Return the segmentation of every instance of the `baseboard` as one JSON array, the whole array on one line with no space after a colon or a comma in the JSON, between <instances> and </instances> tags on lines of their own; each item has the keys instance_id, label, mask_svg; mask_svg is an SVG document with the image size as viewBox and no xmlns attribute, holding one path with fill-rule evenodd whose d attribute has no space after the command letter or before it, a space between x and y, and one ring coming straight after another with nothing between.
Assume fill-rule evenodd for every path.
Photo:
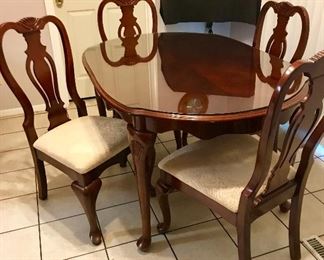
<instances>
[{"instance_id":1,"label":"baseboard","mask_svg":"<svg viewBox=\"0 0 324 260\"><path fill-rule=\"evenodd\" d=\"M8 109L4 110L0 110L0 118L14 116L19 116L23 115L23 109L20 107L16 108ZM34 112L46 111L45 110L45 104L41 104L39 105L34 105L33 108Z\"/></svg>"}]
</instances>

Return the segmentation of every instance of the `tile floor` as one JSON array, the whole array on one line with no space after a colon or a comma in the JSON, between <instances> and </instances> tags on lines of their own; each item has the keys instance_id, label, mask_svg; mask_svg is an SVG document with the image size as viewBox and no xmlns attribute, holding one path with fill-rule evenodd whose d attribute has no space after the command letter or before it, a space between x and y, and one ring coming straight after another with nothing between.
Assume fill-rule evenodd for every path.
<instances>
[{"instance_id":1,"label":"tile floor","mask_svg":"<svg viewBox=\"0 0 324 260\"><path fill-rule=\"evenodd\" d=\"M237 259L237 246L235 229L204 206L180 193L176 193L170 196L173 220L170 232L165 235L158 235L155 228L161 216L156 199L151 202L153 242L149 253L142 253L137 250L135 243L141 231L138 200L132 169L131 159L126 169L115 166L107 170L102 176L103 185L97 203L98 216L104 239L101 245L93 247L88 238L88 225L85 215L71 189L69 178L50 165L46 165L48 180L49 196L47 201L38 200L33 169L33 165L26 139L21 127L22 117L0 118L0 260L36 259L73 259L77 260L116 259L194 259ZM252 223L252 254L255 259L289 259L287 222L289 217L276 209ZM324 143L323 140L316 153L315 163L309 178L305 195L301 223L301 233L303 239L313 235L320 235L324 240ZM158 160L176 149L172 132L159 135L156 146ZM39 134L46 132L47 121L45 115L41 113L36 116L37 130ZM98 113L94 100L87 101L89 114L94 115ZM302 246L302 259L315 259L312 255ZM73 105L69 110L73 118L77 115ZM158 169L155 167L154 179L158 178ZM194 142L196 138L190 137L188 142Z\"/></svg>"}]
</instances>

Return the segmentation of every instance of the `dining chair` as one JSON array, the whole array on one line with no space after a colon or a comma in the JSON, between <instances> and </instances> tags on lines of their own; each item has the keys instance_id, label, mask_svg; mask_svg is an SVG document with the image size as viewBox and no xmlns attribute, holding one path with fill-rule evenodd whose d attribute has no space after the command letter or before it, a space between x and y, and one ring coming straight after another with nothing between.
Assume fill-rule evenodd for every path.
<instances>
[{"instance_id":1,"label":"dining chair","mask_svg":"<svg viewBox=\"0 0 324 260\"><path fill-rule=\"evenodd\" d=\"M137 23L137 19L134 15L134 9L136 5L140 2L146 2L150 8L152 16L152 33L157 33L157 12L153 0L103 0L100 4L98 9L97 16L97 21L100 35L103 42L108 40L104 27L104 9L109 3L113 3L119 7L120 7L122 13L122 17L120 20L120 24L118 28L118 38L133 37L139 37L142 33L141 26Z\"/></svg>"},{"instance_id":2,"label":"dining chair","mask_svg":"<svg viewBox=\"0 0 324 260\"><path fill-rule=\"evenodd\" d=\"M134 15L134 9L136 5L140 2L146 2L149 6L151 10L152 16L152 32L155 33L157 32L157 14L155 6L152 0L133 0L129 1L121 0L102 0L98 8L97 15L97 22L102 43L108 40L105 30L104 21L104 14L105 8L108 4L112 3L118 6L121 10L122 14L121 22L118 28L117 34L118 38L124 40L128 37L137 40L142 33L141 26L137 23L137 19ZM109 110L109 105L104 103L104 102L97 91L95 91L98 109L101 116L106 116L106 106ZM113 113L114 117L120 117L114 110Z\"/></svg>"},{"instance_id":3,"label":"dining chair","mask_svg":"<svg viewBox=\"0 0 324 260\"><path fill-rule=\"evenodd\" d=\"M304 54L308 41L310 26L308 11L303 6L295 6L288 2L281 2L267 1L261 9L257 23L253 41L253 47L260 49L261 47L261 42L265 19L272 9L277 17L277 23L273 30L273 32L266 43L265 51L270 54L281 59L285 59L287 49L289 45L287 43L287 34L288 36L287 28L290 19L296 15L300 16L301 24L301 31L298 43L293 55L290 60L291 64L297 60L301 59ZM265 76L262 71L258 75L263 82L267 82L275 87L275 82L281 77L281 71L271 71L271 76ZM279 126L274 149L277 150L284 145L279 141L284 139L285 132L284 127ZM290 203L283 203L280 207L281 212L287 212L290 207ZM294 87L289 88L292 94L300 84L300 80L296 80ZM281 125L287 123L286 117L283 117L280 122ZM270 57L270 62L274 61Z\"/></svg>"},{"instance_id":4,"label":"dining chair","mask_svg":"<svg viewBox=\"0 0 324 260\"><path fill-rule=\"evenodd\" d=\"M309 34L309 16L307 11L304 7L300 6L295 6L288 2L281 2L267 1L261 9L257 23L253 41L253 47L260 49L261 42L265 18L271 9L273 10L277 17L277 23L275 28L273 28L273 32L268 41L266 45L265 51L270 54L280 58L280 59L284 59L285 57L288 45L287 44L287 34L288 36L287 28L290 18L296 15L299 15L301 22L301 32L299 40L295 51L290 61L291 63L297 60L301 59L305 51L307 45Z\"/></svg>"},{"instance_id":5,"label":"dining chair","mask_svg":"<svg viewBox=\"0 0 324 260\"><path fill-rule=\"evenodd\" d=\"M0 25L0 70L7 84L23 108L24 114L23 126L29 145L34 163L39 199L46 200L48 195L47 186L47 181L44 163L46 161L65 173L73 180L71 187L78 198L85 212L89 222L90 228L89 236L93 244L97 245L101 243L101 233L97 222L96 201L102 183L99 176L107 168L118 163L122 166L126 166L128 155L130 151L128 145L126 125L122 120L111 118L95 116L87 116L86 104L77 93L71 48L66 30L62 22L54 16L47 16L40 18L28 17L16 22L8 22ZM35 129L33 107L24 90L13 75L7 63L3 46L4 34L13 30L23 36L27 44L25 66L28 77L43 99L45 103L49 124L48 132L39 137ZM75 104L79 117L75 119L70 119L59 92L59 84L54 60L41 40L42 31L48 23L55 25L61 37L65 60L65 74L68 93Z\"/></svg>"},{"instance_id":6,"label":"dining chair","mask_svg":"<svg viewBox=\"0 0 324 260\"><path fill-rule=\"evenodd\" d=\"M265 3L260 12L256 26L256 30L254 36L253 45L256 49L260 49L263 30L265 19L270 9L272 9L277 16L277 22L276 26L273 30L273 33L270 37L266 45L265 51L268 53L281 59L284 59L286 54L287 48L287 26L290 19L292 17L295 15L299 15L301 20L301 33L299 41L296 49L293 56L290 60L291 63L299 59L301 59L305 51L307 45L309 34L309 17L307 11L304 7L300 6L295 6L288 2L279 2L269 1ZM181 139L181 142L183 146L187 145L187 139L188 133L183 132ZM261 79L269 79L271 84L272 77L267 77L262 74ZM296 82L295 86L299 86L298 82ZM285 211L283 207L281 208Z\"/></svg>"},{"instance_id":7,"label":"dining chair","mask_svg":"<svg viewBox=\"0 0 324 260\"><path fill-rule=\"evenodd\" d=\"M149 6L151 10L152 18L152 33L157 33L157 13L156 8L152 0L133 0L129 1L121 0L103 0L100 4L98 9L97 16L97 21L100 35L103 42L108 40L104 27L104 9L109 3L113 3L120 7L122 13L122 17L120 20L120 25L118 29L118 38L119 38L125 41L125 38L133 38L138 39L142 33L141 26L137 23L137 19L134 15L134 9L136 5L140 2L146 2ZM104 102L98 93L95 90L99 114L102 116L106 116L106 107L109 108L109 105L105 105ZM182 145L182 137L180 131L176 130L174 134L176 140L177 148L180 148ZM113 111L114 117L118 117L115 111ZM185 138L185 143L187 142L187 138Z\"/></svg>"},{"instance_id":8,"label":"dining chair","mask_svg":"<svg viewBox=\"0 0 324 260\"><path fill-rule=\"evenodd\" d=\"M269 104L262 130L260 139L247 134L225 135L209 140L202 140L186 146L174 152L158 163L162 172L156 188L159 202L163 217L163 222L158 225L158 232L163 233L169 229L171 218L168 198L168 194L173 190L179 190L193 197L203 203L230 223L235 226L237 231L238 253L240 260L251 259L250 242L251 225L254 220L268 212L273 208L290 199L292 204L289 221L289 243L291 259L300 259L300 221L303 196L307 179L314 160L313 156L315 148L324 134L324 118L321 114L323 108L324 90L324 50L307 61L298 60L289 67L279 81ZM285 99L291 85L301 75L305 75L309 83L304 85L307 97L299 103L292 115L289 128L285 137L283 150L279 154L273 151L276 133ZM303 143L302 158L296 171L291 166L290 161ZM302 138L295 138L298 134Z\"/></svg>"}]
</instances>

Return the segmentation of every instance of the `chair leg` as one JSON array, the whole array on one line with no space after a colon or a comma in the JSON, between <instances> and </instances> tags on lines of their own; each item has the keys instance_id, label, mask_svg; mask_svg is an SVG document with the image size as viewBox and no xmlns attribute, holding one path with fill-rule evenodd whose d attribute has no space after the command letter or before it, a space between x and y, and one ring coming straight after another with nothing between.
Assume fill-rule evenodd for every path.
<instances>
[{"instance_id":1,"label":"chair leg","mask_svg":"<svg viewBox=\"0 0 324 260\"><path fill-rule=\"evenodd\" d=\"M279 205L280 210L282 213L286 213L290 210L291 206L291 203L289 201L285 201L285 202Z\"/></svg>"},{"instance_id":2,"label":"chair leg","mask_svg":"<svg viewBox=\"0 0 324 260\"><path fill-rule=\"evenodd\" d=\"M170 206L169 207L168 193L170 192L170 188L164 183L162 179L159 179L156 186L156 191L159 204L162 212L163 218L163 222L158 224L157 228L159 233L164 233L169 229L171 221Z\"/></svg>"},{"instance_id":3,"label":"chair leg","mask_svg":"<svg viewBox=\"0 0 324 260\"><path fill-rule=\"evenodd\" d=\"M101 232L97 221L96 206L96 202L98 194L102 184L101 180L98 178L85 187L80 186L78 182L74 181L71 185L72 189L78 198L85 212L89 222L90 226L90 231L89 235L91 240L94 245L99 245L101 242Z\"/></svg>"},{"instance_id":4,"label":"chair leg","mask_svg":"<svg viewBox=\"0 0 324 260\"><path fill-rule=\"evenodd\" d=\"M295 260L301 258L300 243L300 222L302 203L303 198L303 194L299 194L299 195L293 197L292 199L290 212L289 223L289 243L290 253L291 259Z\"/></svg>"},{"instance_id":5,"label":"chair leg","mask_svg":"<svg viewBox=\"0 0 324 260\"><path fill-rule=\"evenodd\" d=\"M44 164L43 160L35 159L35 172L37 183L38 190L39 196L40 199L43 200L47 199L48 194L47 185L47 181Z\"/></svg>"},{"instance_id":6,"label":"chair leg","mask_svg":"<svg viewBox=\"0 0 324 260\"><path fill-rule=\"evenodd\" d=\"M186 132L182 132L182 146L184 146L188 145L187 139L188 137L188 133Z\"/></svg>"},{"instance_id":7,"label":"chair leg","mask_svg":"<svg viewBox=\"0 0 324 260\"><path fill-rule=\"evenodd\" d=\"M177 149L180 149L182 146L181 131L177 130L175 130L174 133L175 138L176 142L176 145Z\"/></svg>"},{"instance_id":8,"label":"chair leg","mask_svg":"<svg viewBox=\"0 0 324 260\"><path fill-rule=\"evenodd\" d=\"M250 243L251 235L251 227L250 223L248 223L240 222L237 227L238 247L239 260L247 260L251 259L251 247Z\"/></svg>"},{"instance_id":9,"label":"chair leg","mask_svg":"<svg viewBox=\"0 0 324 260\"><path fill-rule=\"evenodd\" d=\"M127 166L127 157L129 153L130 155L130 149L128 148L121 152L121 160L119 164L120 164L120 167L124 167L123 168Z\"/></svg>"}]
</instances>

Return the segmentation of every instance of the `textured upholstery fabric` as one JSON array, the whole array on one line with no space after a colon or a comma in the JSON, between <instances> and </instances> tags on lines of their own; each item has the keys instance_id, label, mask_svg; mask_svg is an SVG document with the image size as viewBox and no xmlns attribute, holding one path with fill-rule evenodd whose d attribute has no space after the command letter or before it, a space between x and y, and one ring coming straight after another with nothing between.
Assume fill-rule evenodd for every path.
<instances>
[{"instance_id":1,"label":"textured upholstery fabric","mask_svg":"<svg viewBox=\"0 0 324 260\"><path fill-rule=\"evenodd\" d=\"M226 135L205 141L201 140L192 144L186 146L176 151L165 158L159 163L159 168L167 172L211 199L222 205L231 211L236 213L238 209L241 193L247 184L253 174L258 146L258 138L248 135ZM275 152L272 161L272 166L277 162L278 156ZM289 174L289 180L294 177L295 171L291 170ZM259 194L265 189L265 184L259 191Z\"/></svg>"},{"instance_id":2,"label":"textured upholstery fabric","mask_svg":"<svg viewBox=\"0 0 324 260\"><path fill-rule=\"evenodd\" d=\"M46 154L79 173L83 174L89 171L115 155L124 149L128 146L128 142L126 124L123 120L119 119L94 116L87 116L72 120L57 127L40 137L34 144L34 148Z\"/></svg>"}]
</instances>

